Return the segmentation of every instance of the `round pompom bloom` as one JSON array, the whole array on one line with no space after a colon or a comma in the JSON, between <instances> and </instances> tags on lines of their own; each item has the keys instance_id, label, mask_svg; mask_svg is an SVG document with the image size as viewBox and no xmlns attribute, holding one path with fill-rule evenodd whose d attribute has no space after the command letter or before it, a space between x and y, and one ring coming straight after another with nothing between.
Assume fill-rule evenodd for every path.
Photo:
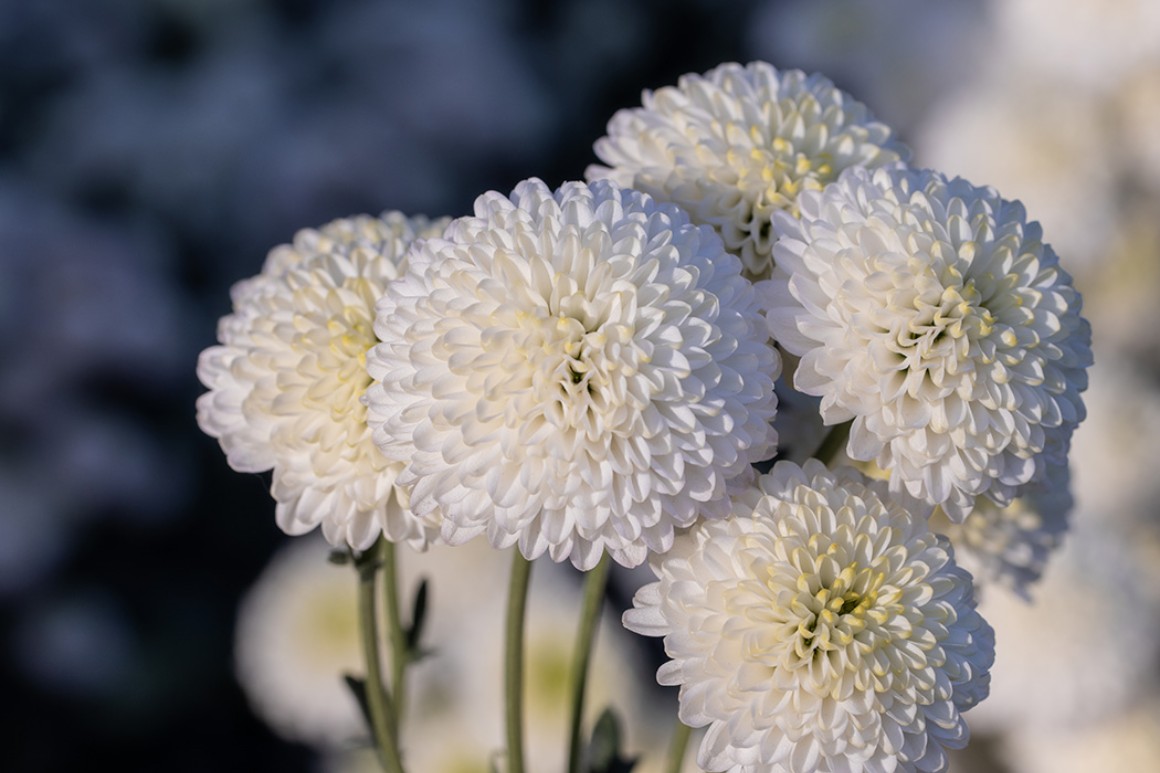
<instances>
[{"instance_id":1,"label":"round pompom bloom","mask_svg":"<svg viewBox=\"0 0 1160 773\"><path fill-rule=\"evenodd\" d=\"M667 551L676 528L727 511L726 482L773 453L777 436L769 424L777 411L773 385L781 363L764 330L754 290L711 229L692 225L679 209L606 182L565 184L555 194L537 179L522 182L509 198L493 192L476 199L475 216L454 220L442 239L429 239L410 253L411 272L390 286L378 306L375 330L382 342L368 356L368 370L376 382L366 391L375 441L387 456L406 464L397 481L410 489L411 506L419 515L442 513L444 539L457 544L485 531L495 547L515 545L530 559L548 551L553 559L591 569L605 550L626 567L642 563L648 550Z\"/></svg>"},{"instance_id":2,"label":"round pompom bloom","mask_svg":"<svg viewBox=\"0 0 1160 773\"><path fill-rule=\"evenodd\" d=\"M380 218L365 216L335 221L318 230L301 230L291 244L272 249L260 275L236 284L232 290L233 313L221 319L217 336L221 344L202 351L197 374L209 391L197 400L197 419L203 431L219 440L232 468L242 472L273 471L272 489L279 528L290 534L304 534L320 524L328 542L366 550L382 532L389 540L423 548L438 534L438 522L414 517L407 509L406 495L393 485L400 466L384 457L372 443L361 398L370 379L365 370L366 352L376 342L373 331L374 303L403 267L405 250L418 238L440 234L448 219L431 222L391 212Z\"/></svg>"},{"instance_id":3,"label":"round pompom bloom","mask_svg":"<svg viewBox=\"0 0 1160 773\"><path fill-rule=\"evenodd\" d=\"M802 194L800 219L777 214L774 277L760 285L772 333L782 347L801 358L794 377L795 388L821 398L820 411L827 425L853 420L847 451L852 460L872 461L890 474L891 487L942 507L953 520L961 522L981 494L1004 507L1030 482L1042 480L1048 466L1066 461L1050 450L1049 434L1066 438L1085 414L1080 392L1087 387L1086 369L1092 363L1090 326L1080 315L1081 299L1035 222L1027 222L1022 204L1001 199L995 191L930 171L895 168L870 171L852 168L826 190Z\"/></svg>"},{"instance_id":4,"label":"round pompom bloom","mask_svg":"<svg viewBox=\"0 0 1160 773\"><path fill-rule=\"evenodd\" d=\"M714 225L731 251L740 255L750 279L769 276L773 240L770 219L774 211L795 209L801 191L820 189L850 166L876 167L906 161L910 151L893 137L889 127L873 119L868 109L819 74L808 75L800 70L779 70L762 61L745 65L726 63L702 75L686 74L676 86L642 94L643 107L618 111L607 125L608 135L595 143L595 154L609 166L592 165L586 172L588 179L607 178L685 207L695 222Z\"/></svg>"},{"instance_id":5,"label":"round pompom bloom","mask_svg":"<svg viewBox=\"0 0 1160 773\"><path fill-rule=\"evenodd\" d=\"M643 635L662 636L670 659L657 673L661 685L680 685L680 720L691 727L709 726L698 753L700 766L711 771L806 773L865 771L943 771L947 764L945 749L965 746L969 734L962 713L987 695L994 648L993 631L975 610L970 575L955 565L947 542L928 530L924 510L912 515L879 484L846 467L832 473L814 459L801 467L781 461L751 491L736 500L732 518L701 522L677 539L672 551L649 562L660 581L640 589L624 619L626 627Z\"/></svg>"}]
</instances>

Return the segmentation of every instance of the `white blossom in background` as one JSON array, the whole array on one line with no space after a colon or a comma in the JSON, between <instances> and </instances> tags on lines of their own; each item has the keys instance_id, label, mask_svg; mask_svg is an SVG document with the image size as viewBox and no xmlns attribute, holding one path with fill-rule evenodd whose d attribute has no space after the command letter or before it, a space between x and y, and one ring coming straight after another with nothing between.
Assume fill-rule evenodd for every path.
<instances>
[{"instance_id":1,"label":"white blossom in background","mask_svg":"<svg viewBox=\"0 0 1160 773\"><path fill-rule=\"evenodd\" d=\"M291 542L278 551L239 604L235 634L235 674L255 713L283 738L323 748L336 748L369 734L355 697L343 681L342 674L365 675L365 663L360 644L357 598L357 575L350 566L335 566L328 561L328 546L313 536Z\"/></svg>"},{"instance_id":2,"label":"white blossom in background","mask_svg":"<svg viewBox=\"0 0 1160 773\"><path fill-rule=\"evenodd\" d=\"M1102 503L1093 503L1089 508L1079 506L1063 548L1054 556L1032 594L1032 604L1007 592L981 592L979 609L996 632L996 654L990 697L970 713L971 728L978 732L1010 734L1029 729L1068 733L1124 710L1156 686L1154 667L1160 654L1160 589L1150 555L1141 552L1122 532L1108 528Z\"/></svg>"},{"instance_id":3,"label":"white blossom in background","mask_svg":"<svg viewBox=\"0 0 1160 773\"><path fill-rule=\"evenodd\" d=\"M910 152L892 136L890 128L874 119L867 108L819 74L808 75L800 70L779 70L762 61L743 66L728 62L702 75L683 75L676 86L643 93L642 107L618 111L608 124L608 135L595 142L595 153L608 166L592 165L586 172L588 179L609 178L623 186L645 191L661 201L673 201L687 210L695 222L714 225L731 251L741 256L748 277L768 277L771 265L771 247L776 235L769 224L772 213L781 210L795 211L800 192L819 189L851 166L875 167L904 161Z\"/></svg>"},{"instance_id":4,"label":"white blossom in background","mask_svg":"<svg viewBox=\"0 0 1160 773\"><path fill-rule=\"evenodd\" d=\"M510 555L493 549L482 539L461 546L434 546L423 554L404 554L403 565L408 584L427 577L430 603L424 643L433 653L408 668L409 678L438 683L437 697L423 696L410 689L413 700L425 697L424 704L407 709L402 755L408 771L439 773L490 773L493 763L502 760L506 742L504 722L503 630ZM541 560L533 568L525 624L525 753L528 769L545 773L564 773L569 735L569 694L573 642L582 600L582 586L571 568ZM600 621L589 670L584 721L589 731L603 709L611 705L619 715L627 753L662 748L672 727L672 713L657 713L649 699L652 690L634 650L632 638L618 623L610 610ZM334 773L380 770L374 755L344 754L333 757L325 769Z\"/></svg>"},{"instance_id":5,"label":"white blossom in background","mask_svg":"<svg viewBox=\"0 0 1160 773\"><path fill-rule=\"evenodd\" d=\"M711 228L694 226L678 208L605 182L567 184L554 194L539 180L528 180L507 197L493 192L476 199L475 216L454 220L443 238L426 240L409 254L411 272L390 286L377 308L375 330L382 342L368 354L368 369L375 382L366 390L374 439L386 456L404 465L397 482L409 490L411 507L419 517L443 516L443 537L455 545L483 532L498 549L516 544L528 559L548 551L554 561L569 559L580 569L592 568L605 550L626 567L642 563L648 550L667 551L676 530L701 516L727 513L726 483L775 451L776 436L770 424L777 409L772 385L781 364L763 326L753 289Z\"/></svg>"},{"instance_id":6,"label":"white blossom in background","mask_svg":"<svg viewBox=\"0 0 1160 773\"><path fill-rule=\"evenodd\" d=\"M1050 247L1043 243L1039 224L1027 221L1023 206L958 178L949 181L936 171L897 169L851 169L826 190L802 194L800 218L776 213L775 271L772 279L759 285L772 334L782 347L801 358L793 378L796 389L822 398L820 412L828 425L853 420L846 452L854 459L873 462L890 474L891 487L942 507L953 520L961 522L981 495L1004 507L1027 485L1043 479L1049 466L1067 463L1048 436L1066 438L1085 413L1080 397L1091 361L1090 326L1080 315L1081 299Z\"/></svg>"},{"instance_id":7,"label":"white blossom in background","mask_svg":"<svg viewBox=\"0 0 1160 773\"><path fill-rule=\"evenodd\" d=\"M964 90L956 99L944 101L927 114L913 136L917 157L926 165L973 180L982 180L1020 202L1040 221L1054 248L1075 275L1105 271L1108 249L1117 234L1120 204L1117 200L1117 167L1102 150L1116 147L1110 112L1096 97L1044 80L1005 71L987 76Z\"/></svg>"},{"instance_id":8,"label":"white blossom in background","mask_svg":"<svg viewBox=\"0 0 1160 773\"><path fill-rule=\"evenodd\" d=\"M1089 418L1076 432L1072 445L1071 457L1074 464L1074 491L1080 507L1100 514L1101 523L1127 534L1143 523L1150 522L1160 529L1155 502L1160 490L1160 483L1149 461L1160 457L1160 388L1134 360L1110 353L1102 357L1091 369L1091 387L1085 397Z\"/></svg>"},{"instance_id":9,"label":"white blossom in background","mask_svg":"<svg viewBox=\"0 0 1160 773\"><path fill-rule=\"evenodd\" d=\"M946 541L929 530L920 505L913 515L881 485L846 467L832 473L815 459L802 466L780 461L752 490L736 498L732 518L701 522L682 535L669 553L649 562L659 580L639 591L624 618L626 628L645 635L664 636L669 661L656 674L661 685L680 685L680 719L691 727L708 726L697 760L708 771L942 771L947 767L946 749L965 746L969 733L961 713L986 697L994 648L993 632L975 610L970 575L956 566Z\"/></svg>"},{"instance_id":10,"label":"white blossom in background","mask_svg":"<svg viewBox=\"0 0 1160 773\"><path fill-rule=\"evenodd\" d=\"M570 716L570 693L574 640L582 599L582 586L571 567L554 565L543 559L534 565L526 613L524 648L524 733L528 770L566 772ZM494 756L506 746L502 707L504 703L503 646L504 594L496 593L488 603L479 603L470 617L472 636L445 640L441 647L468 669L459 687L457 713L453 721L428 726L427 743L418 740L414 770L451 770L446 761L439 766L435 761L466 757L463 753L452 754L454 745L446 740L455 733ZM619 717L622 739L628 756L663 745L672 729L673 714L657 714L649 699L654 688L633 637L619 625L615 615L606 607L599 620L586 689L584 723L588 733L603 710L611 706ZM495 668L481 668L478 664L496 664ZM488 756L476 757L480 762L488 762ZM510 556L492 551L506 560Z\"/></svg>"},{"instance_id":11,"label":"white blossom in background","mask_svg":"<svg viewBox=\"0 0 1160 773\"><path fill-rule=\"evenodd\" d=\"M1047 0L992 0L990 9L995 38L988 45L989 56L1005 72L1020 70L1036 71L1056 79L1065 89L1101 91L1113 86L1127 72L1160 53L1160 5L1151 0L1069 0L1065 4Z\"/></svg>"},{"instance_id":12,"label":"white blossom in background","mask_svg":"<svg viewBox=\"0 0 1160 773\"><path fill-rule=\"evenodd\" d=\"M365 676L366 669L358 618L358 576L350 565L336 566L327 560L331 549L323 540L312 535L292 541L278 551L239 605L235 643L236 675L256 714L282 736L326 751L369 740L369 730L342 675ZM428 603L421 646L430 653L408 667L405 752L411 753L411 728L451 723L467 693L464 685L474 678L481 662L464 639L488 636L500 641L509 558L480 541L454 548L438 544L423 552L401 551L398 556L400 601L409 622L413 598L421 580L428 580ZM390 661L389 642L385 632L378 637L384 662ZM490 674L501 673L496 669L481 669ZM494 716L502 716L497 702ZM464 629L474 633L464 638Z\"/></svg>"},{"instance_id":13,"label":"white blossom in background","mask_svg":"<svg viewBox=\"0 0 1160 773\"><path fill-rule=\"evenodd\" d=\"M1126 171L1155 194L1160 192L1160 148L1155 141L1155 127L1160 124L1160 45L1154 59L1145 66L1127 76L1113 95L1113 106L1117 123L1119 141L1114 146Z\"/></svg>"},{"instance_id":14,"label":"white blossom in background","mask_svg":"<svg viewBox=\"0 0 1160 773\"><path fill-rule=\"evenodd\" d=\"M206 349L199 359L198 376L210 391L198 398L198 421L203 431L219 440L232 468L248 473L274 469L271 492L277 502L276 519L281 530L299 535L320 526L330 544L366 550L380 534L422 548L438 535L438 520L413 516L406 508L406 496L393 486L400 465L385 458L372 443L361 398L370 379L365 370L366 352L374 343L374 303L404 266L404 251L418 238L439 234L448 220L430 221L390 212L380 218L360 217L335 221L318 230L301 230L292 244L272 249L261 274L233 286L234 311L219 322L219 345Z\"/></svg>"},{"instance_id":15,"label":"white blossom in background","mask_svg":"<svg viewBox=\"0 0 1160 773\"><path fill-rule=\"evenodd\" d=\"M1106 356L1113 356L1130 362L1132 366L1146 371L1158 359L1155 353L1160 350L1160 304L1155 304L1153 288L1160 286L1160 230L1156 214L1160 198L1137 190L1137 194L1126 197L1119 215L1118 231L1098 272L1089 272L1077 280L1083 290L1085 315L1092 321L1096 347Z\"/></svg>"},{"instance_id":16,"label":"white blossom in background","mask_svg":"<svg viewBox=\"0 0 1160 773\"><path fill-rule=\"evenodd\" d=\"M1065 731L1046 729L1016 732L1005 738L1000 747L1003 759L1018 773L1092 773L1096 771L1139 772L1160 770L1160 695L1154 695L1140 705L1106 716L1099 722L1079 730Z\"/></svg>"}]
</instances>

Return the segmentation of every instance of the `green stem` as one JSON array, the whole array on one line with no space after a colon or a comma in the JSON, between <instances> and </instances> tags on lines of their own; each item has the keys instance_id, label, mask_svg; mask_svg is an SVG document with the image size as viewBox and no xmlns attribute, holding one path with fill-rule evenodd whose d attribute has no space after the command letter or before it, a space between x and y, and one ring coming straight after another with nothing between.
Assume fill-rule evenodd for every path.
<instances>
[{"instance_id":1,"label":"green stem","mask_svg":"<svg viewBox=\"0 0 1160 773\"><path fill-rule=\"evenodd\" d=\"M828 466L838 454L846 445L850 433L852 422L844 422L833 427L824 438L813 456Z\"/></svg>"},{"instance_id":2,"label":"green stem","mask_svg":"<svg viewBox=\"0 0 1160 773\"><path fill-rule=\"evenodd\" d=\"M581 735L587 677L592 650L598 628L600 613L602 609L609 568L609 555L605 552L595 567L587 573L580 622L577 633L573 655L572 671L571 718L569 755L569 773L581 773Z\"/></svg>"},{"instance_id":3,"label":"green stem","mask_svg":"<svg viewBox=\"0 0 1160 773\"><path fill-rule=\"evenodd\" d=\"M384 590L386 598L387 626L392 655L392 665L390 686L396 711L392 730L398 738L406 707L405 671L413 653L409 651L406 634L402 625L400 612L397 563L395 545L390 542L384 541L383 553Z\"/></svg>"},{"instance_id":4,"label":"green stem","mask_svg":"<svg viewBox=\"0 0 1160 773\"><path fill-rule=\"evenodd\" d=\"M691 736L692 729L678 719L668 751L668 763L666 767L666 773L681 773L687 746Z\"/></svg>"},{"instance_id":5,"label":"green stem","mask_svg":"<svg viewBox=\"0 0 1160 773\"><path fill-rule=\"evenodd\" d=\"M376 749L382 768L389 773L403 773L394 727L395 723L389 692L383 683L379 653L376 588L377 575L387 543L380 538L372 548L361 554L356 560L359 577L359 614L362 643L367 668L366 695Z\"/></svg>"},{"instance_id":6,"label":"green stem","mask_svg":"<svg viewBox=\"0 0 1160 773\"><path fill-rule=\"evenodd\" d=\"M524 619L531 569L531 564L520 552L517 545L513 550L513 559L510 581L506 625L505 670L505 687L506 697L505 712L508 761L507 773L524 773L523 742L523 681Z\"/></svg>"}]
</instances>

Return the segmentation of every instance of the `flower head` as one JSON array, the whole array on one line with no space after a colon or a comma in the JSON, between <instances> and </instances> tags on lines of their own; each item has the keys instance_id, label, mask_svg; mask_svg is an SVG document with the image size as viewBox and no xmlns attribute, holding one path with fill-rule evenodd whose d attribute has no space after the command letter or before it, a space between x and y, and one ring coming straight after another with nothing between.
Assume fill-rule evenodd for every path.
<instances>
[{"instance_id":1,"label":"flower head","mask_svg":"<svg viewBox=\"0 0 1160 773\"><path fill-rule=\"evenodd\" d=\"M928 530L924 517L911 515L879 485L846 468L834 473L813 459L803 467L781 461L735 504L732 518L699 523L680 537L671 552L650 562L659 580L639 590L623 622L631 631L663 637L670 660L657 672L660 684L680 686L680 719L689 726L709 726L698 759L706 770L814 772L861 771L942 771L948 764L944 749L962 747L968 739L962 713L987 695L994 633L974 609L970 576L955 565L945 541Z\"/></svg>"},{"instance_id":2,"label":"flower head","mask_svg":"<svg viewBox=\"0 0 1160 773\"><path fill-rule=\"evenodd\" d=\"M219 439L233 469L246 472L273 470L272 493L277 502L276 521L287 534L302 534L320 525L328 542L366 550L379 534L423 548L438 532L438 523L417 519L406 510L406 497L393 486L399 466L382 455L372 443L361 398L370 380L365 371L366 352L374 343L374 303L403 267L403 254L415 239L440 233L447 220L431 222L391 212L381 218L363 217L335 221L320 229L299 231L293 243L272 250L260 275L236 284L232 292L234 312L220 320L219 344L202 351L198 366L199 379L211 390L198 399L198 421L204 432Z\"/></svg>"},{"instance_id":3,"label":"flower head","mask_svg":"<svg viewBox=\"0 0 1160 773\"><path fill-rule=\"evenodd\" d=\"M1031 586L1041 577L1050 557L1061 545L1074 504L1068 467L1065 461L1047 466L1045 478L1030 485L1007 506L1002 507L985 498L977 498L975 506L961 523L935 521L935 529L947 535L955 547L958 561L979 581L993 582L1009 588L1021 596L1028 598Z\"/></svg>"},{"instance_id":4,"label":"flower head","mask_svg":"<svg viewBox=\"0 0 1160 773\"><path fill-rule=\"evenodd\" d=\"M1080 392L1086 388L1091 357L1089 324L1080 316L1081 299L1050 247L1043 243L1039 223L1027 222L1022 205L1002 199L995 191L929 171L899 169L851 170L823 191L802 194L800 218L774 216L779 239L774 249L776 267L772 279L761 285L771 331L782 347L802 358L794 376L795 388L821 398L820 410L827 424L853 420L847 451L852 459L872 461L890 474L891 487L943 507L953 520L961 521L980 494L1005 507L1026 483L1043 480L1049 465L1061 463L1050 436L1066 439L1085 414Z\"/></svg>"},{"instance_id":5,"label":"flower head","mask_svg":"<svg viewBox=\"0 0 1160 773\"><path fill-rule=\"evenodd\" d=\"M416 514L442 513L444 538L458 543L484 531L497 548L518 544L529 559L548 551L553 559L591 569L606 548L620 564L641 564L648 549L666 551L676 528L689 525L700 515L726 512L725 483L772 453L776 437L769 425L777 408L772 386L781 364L763 329L754 291L711 229L691 225L681 210L605 182L567 184L554 194L538 179L518 185L510 199L494 192L478 198L474 216L453 221L443 239L430 239L410 253L411 273L390 286L377 309L375 330L382 342L368 356L368 370L376 382L367 391L374 440L387 456L405 464L398 481L408 487Z\"/></svg>"},{"instance_id":6,"label":"flower head","mask_svg":"<svg viewBox=\"0 0 1160 773\"><path fill-rule=\"evenodd\" d=\"M799 193L822 188L848 166L882 166L905 160L910 152L891 136L891 129L873 119L866 107L843 92L823 76L795 70L780 71L765 62L723 64L703 75L684 75L676 86L643 93L643 107L619 111L608 124L608 135L595 143L596 155L609 166L592 165L587 171L588 179L607 178L648 193L663 201L673 201L689 211L695 222L714 225L731 251L741 255L747 274L755 279L769 275L773 237L769 221L774 211L795 209Z\"/></svg>"}]
</instances>

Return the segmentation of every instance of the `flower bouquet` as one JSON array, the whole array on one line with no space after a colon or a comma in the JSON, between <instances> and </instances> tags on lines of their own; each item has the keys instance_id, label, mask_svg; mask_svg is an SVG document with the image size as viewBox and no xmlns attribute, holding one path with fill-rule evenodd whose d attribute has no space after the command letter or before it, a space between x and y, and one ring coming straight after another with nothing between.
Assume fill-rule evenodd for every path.
<instances>
[{"instance_id":1,"label":"flower bouquet","mask_svg":"<svg viewBox=\"0 0 1160 773\"><path fill-rule=\"evenodd\" d=\"M988 695L995 635L975 609L975 582L988 582L1025 595L1067 527L1069 441L1083 414L1092 336L1070 277L1022 206L991 189L908 165L909 151L866 108L821 75L730 63L652 93L612 118L583 181L552 187L537 179L478 197L472 215L434 220L394 212L335 221L272 251L260 275L234 286L232 311L199 361L198 420L240 472L271 471L278 527L297 536L316 529L357 572L363 674L347 680L366 715L377 760L386 771L425 770L406 712L441 690L461 700L450 651L487 673L503 667L503 740L475 762L483 770L627 771L619 727L644 717L586 714L591 654L611 566L648 566L656 580L639 587L622 623L631 633L664 638L659 684L679 687L678 719L666 769L680 771L691 728L705 728L695 760L704 771L946 771L948 751L968 743L964 713ZM526 756L525 613L534 560L544 557L586 573L563 690L568 724L557 763ZM495 597L496 583L455 575L455 555L469 546L510 553L502 647L427 639L428 584L400 582L400 551L438 550L453 567L430 584L433 599L444 582L463 611ZM407 679L410 668L447 656L446 679Z\"/></svg>"}]
</instances>

